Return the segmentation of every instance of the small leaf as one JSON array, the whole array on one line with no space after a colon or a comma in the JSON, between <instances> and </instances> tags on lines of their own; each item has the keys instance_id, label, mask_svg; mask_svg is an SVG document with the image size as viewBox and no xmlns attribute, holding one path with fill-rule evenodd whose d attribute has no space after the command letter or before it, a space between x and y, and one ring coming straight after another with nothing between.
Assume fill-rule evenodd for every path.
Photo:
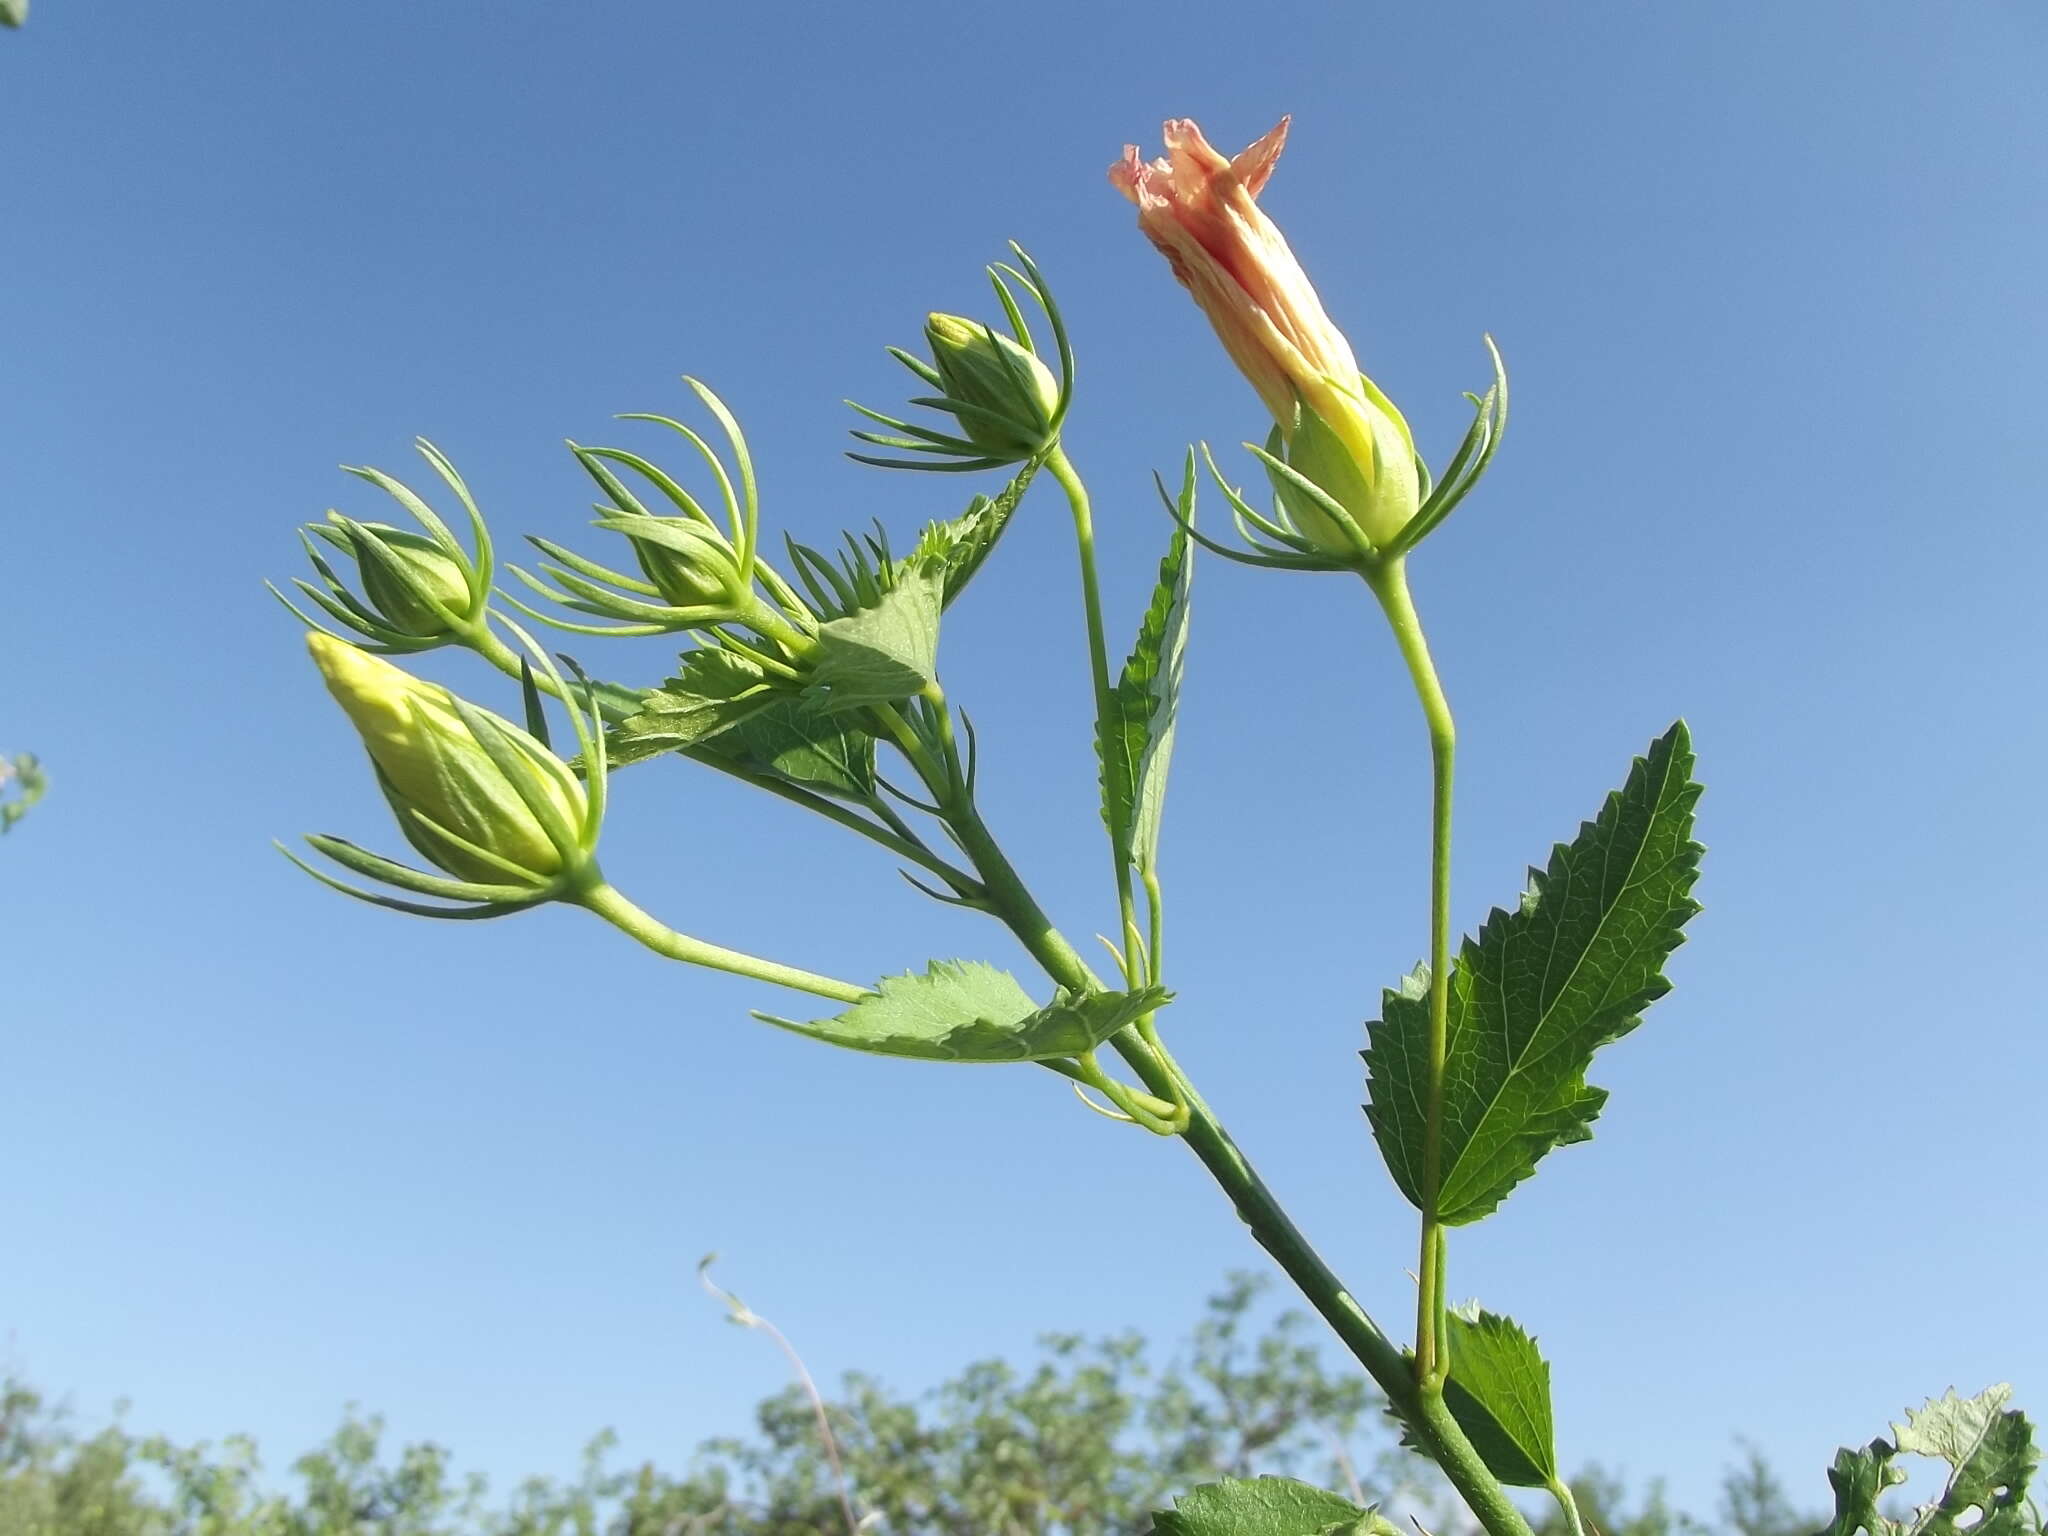
<instances>
[{"instance_id":1,"label":"small leaf","mask_svg":"<svg viewBox=\"0 0 2048 1536\"><path fill-rule=\"evenodd\" d=\"M905 565L939 574L942 584L941 608L949 607L981 568L1008 527L1011 517L1039 467L1036 461L1027 461L994 500L977 495L960 518L929 524Z\"/></svg>"},{"instance_id":2,"label":"small leaf","mask_svg":"<svg viewBox=\"0 0 2048 1536\"><path fill-rule=\"evenodd\" d=\"M825 710L834 711L902 700L918 693L936 679L936 654L940 609L940 577L930 572L905 572L893 587L878 594L870 605L824 624L817 635L822 651L814 676Z\"/></svg>"},{"instance_id":3,"label":"small leaf","mask_svg":"<svg viewBox=\"0 0 2048 1536\"><path fill-rule=\"evenodd\" d=\"M1509 1318L1479 1310L1476 1305L1447 1314L1451 1369L1445 1390L1446 1404L1494 1476L1512 1486L1545 1487L1557 1479L1549 1368L1530 1337Z\"/></svg>"},{"instance_id":4,"label":"small leaf","mask_svg":"<svg viewBox=\"0 0 2048 1536\"><path fill-rule=\"evenodd\" d=\"M0 0L0 25L11 27L19 27L25 23L29 10L30 0Z\"/></svg>"},{"instance_id":5,"label":"small leaf","mask_svg":"<svg viewBox=\"0 0 2048 1536\"><path fill-rule=\"evenodd\" d=\"M609 762L615 768L677 749L698 745L775 704L780 696L757 664L732 652L706 648L683 653L677 675L642 696L640 711L623 719L608 734Z\"/></svg>"},{"instance_id":6,"label":"small leaf","mask_svg":"<svg viewBox=\"0 0 2048 1536\"><path fill-rule=\"evenodd\" d=\"M1907 1473L1891 1464L1895 1448L1880 1437L1863 1450L1840 1449L1827 1475L1836 1497L1836 1516L1821 1536L1853 1536L1860 1530L1871 1536L1894 1536L1899 1528L1878 1511L1878 1500L1885 1490L1906 1481Z\"/></svg>"},{"instance_id":7,"label":"small leaf","mask_svg":"<svg viewBox=\"0 0 2048 1536\"><path fill-rule=\"evenodd\" d=\"M863 801L873 792L875 757L873 737L835 723L803 699L784 695L703 744L705 749L758 774L770 775L813 790Z\"/></svg>"},{"instance_id":8,"label":"small leaf","mask_svg":"<svg viewBox=\"0 0 2048 1536\"><path fill-rule=\"evenodd\" d=\"M1121 1028L1170 1001L1171 994L1159 987L1073 996L1063 992L1041 1009L1010 974L981 962L932 961L924 973L883 978L874 992L836 1017L802 1023L758 1012L756 1018L841 1047L892 1056L973 1063L1029 1061L1078 1056L1095 1048Z\"/></svg>"},{"instance_id":9,"label":"small leaf","mask_svg":"<svg viewBox=\"0 0 2048 1536\"><path fill-rule=\"evenodd\" d=\"M1153 1513L1153 1536L1352 1536L1352 1532L1382 1536L1393 1529L1372 1510L1363 1509L1338 1495L1292 1479L1267 1476L1250 1479L1225 1479L1200 1486L1177 1498L1173 1510Z\"/></svg>"},{"instance_id":10,"label":"small leaf","mask_svg":"<svg viewBox=\"0 0 2048 1536\"><path fill-rule=\"evenodd\" d=\"M1185 524L1193 519L1194 461L1189 453L1180 502L1180 519L1165 557L1134 648L1111 695L1109 717L1102 721L1097 745L1101 766L1104 820L1120 857L1144 870L1155 867L1185 652L1193 564Z\"/></svg>"},{"instance_id":11,"label":"small leaf","mask_svg":"<svg viewBox=\"0 0 2048 1536\"><path fill-rule=\"evenodd\" d=\"M1584 1080L1595 1050L1637 1027L1642 1009L1669 989L1660 967L1698 906L1690 897L1702 849L1691 837L1699 786L1689 779L1694 759L1683 722L1657 740L1570 846L1559 845L1512 913L1495 909L1475 940L1467 937L1455 962L1450 990L1437 1215L1453 1226L1490 1214L1550 1148L1588 1139L1607 1093ZM1403 1194L1422 1207L1428 1071L1428 971L1423 966L1383 997L1383 1018L1369 1025L1367 1113L1383 1156Z\"/></svg>"}]
</instances>

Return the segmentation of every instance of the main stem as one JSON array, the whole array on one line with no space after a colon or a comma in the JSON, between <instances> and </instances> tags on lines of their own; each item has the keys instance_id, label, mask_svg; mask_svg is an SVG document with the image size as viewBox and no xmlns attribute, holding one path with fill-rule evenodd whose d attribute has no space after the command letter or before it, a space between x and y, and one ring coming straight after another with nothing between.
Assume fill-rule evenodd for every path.
<instances>
[{"instance_id":1,"label":"main stem","mask_svg":"<svg viewBox=\"0 0 2048 1536\"><path fill-rule=\"evenodd\" d=\"M1530 1528L1447 1409L1441 1390L1425 1391L1401 1351L1388 1340L1296 1226L1184 1073L1148 1044L1135 1029L1127 1028L1109 1042L1155 1096L1186 1107L1188 1121L1182 1137L1230 1200L1240 1219L1376 1382L1430 1457L1440 1466L1490 1536L1531 1536ZM1040 907L976 811L968 805L950 819L955 832L982 879L994 911L1055 983L1077 991L1099 988L1100 981Z\"/></svg>"},{"instance_id":2,"label":"main stem","mask_svg":"<svg viewBox=\"0 0 2048 1536\"><path fill-rule=\"evenodd\" d=\"M1363 573L1390 624L1424 712L1430 742L1433 771L1429 1028L1420 1233L1416 1370L1425 1395L1439 1393L1450 1369L1445 1340L1445 1231L1439 1215L1444 1077L1446 1068L1450 971L1450 878L1455 726L1407 586L1404 559L1398 557Z\"/></svg>"}]
</instances>

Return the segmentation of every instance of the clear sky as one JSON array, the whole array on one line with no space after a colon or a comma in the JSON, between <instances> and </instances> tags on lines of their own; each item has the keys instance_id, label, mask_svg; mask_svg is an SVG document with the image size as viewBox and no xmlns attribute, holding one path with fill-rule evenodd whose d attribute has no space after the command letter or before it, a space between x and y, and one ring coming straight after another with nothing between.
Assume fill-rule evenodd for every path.
<instances>
[{"instance_id":1,"label":"clear sky","mask_svg":"<svg viewBox=\"0 0 2048 1536\"><path fill-rule=\"evenodd\" d=\"M1605 1117L1452 1251L1451 1290L1516 1314L1554 1359L1563 1454L1660 1474L1698 1508L1744 1432L1818 1505L1824 1460L1926 1394L2006 1379L2048 1413L2048 1345L2031 1302L2048 1257L2041 1213L2042 526L2044 14L2035 4L1039 7L416 3L99 6L40 0L25 31L0 37L1 745L47 759L51 796L0 848L0 1117L13 1155L0 1212L0 1319L16 1366L95 1417L126 1395L135 1425L191 1438L247 1428L280 1455L318 1440L353 1398L498 1476L561 1469L599 1425L671 1462L782 1383L780 1362L692 1289L704 1252L830 1376L858 1365L911 1389L1049 1329L1184 1330L1224 1271L1260 1257L1182 1148L1088 1117L1047 1073L899 1065L834 1052L749 1022L790 995L664 964L569 910L451 928L330 897L268 847L306 830L397 843L359 752L261 581L300 571L293 526L330 507L388 515L337 462L416 473L415 432L451 453L509 546L525 530L599 547L564 436L674 452L616 411L682 409L682 371L711 380L751 430L772 525L817 541L878 516L905 535L971 487L845 463L846 394L887 405L910 391L882 347L914 344L926 309L982 306L979 265L1023 239L1058 285L1082 355L1070 448L1097 491L1114 628L1129 633L1166 531L1148 484L1196 436L1231 446L1266 422L1102 174L1121 146L1186 113L1234 149L1291 111L1296 135L1266 197L1362 358L1441 462L1497 335L1514 374L1515 418L1491 478L1418 557L1415 583L1463 729L1455 918L1471 928L1682 713L1700 750L1706 905L1645 1028L1600 1058ZM1406 1331L1413 1226L1359 1115L1361 1022L1424 946L1426 766L1415 705L1356 582L1203 566L1167 843L1173 1044L1273 1184L1377 1316ZM918 898L871 847L680 763L622 778L607 868L683 929L855 979L949 955L1020 960L994 928ZM1108 928L1071 548L1051 492L1040 494L944 637L947 685L982 725L988 813L1070 932ZM611 676L660 677L660 642L580 649ZM507 710L507 689L457 658L428 670Z\"/></svg>"}]
</instances>

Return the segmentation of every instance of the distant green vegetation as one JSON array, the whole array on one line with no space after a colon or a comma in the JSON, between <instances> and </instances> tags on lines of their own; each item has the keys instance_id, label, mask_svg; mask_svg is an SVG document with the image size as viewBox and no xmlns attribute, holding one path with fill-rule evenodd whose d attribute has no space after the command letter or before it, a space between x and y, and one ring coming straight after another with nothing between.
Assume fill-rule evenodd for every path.
<instances>
[{"instance_id":1,"label":"distant green vegetation","mask_svg":"<svg viewBox=\"0 0 2048 1536\"><path fill-rule=\"evenodd\" d=\"M1172 1491L1222 1476L1278 1472L1318 1479L1413 1513L1434 1533L1464 1528L1451 1506L1409 1484L1427 1465L1392 1445L1381 1405L1352 1371L1327 1370L1308 1318L1292 1313L1261 1328L1252 1314L1256 1285L1240 1277L1211 1302L1205 1321L1163 1362L1137 1334L1087 1341L1073 1334L1049 1337L1037 1362L977 1361L921 1399L898 1396L870 1375L849 1375L828 1407L861 1529L879 1536L1143 1536ZM433 1442L386 1449L380 1420L351 1412L329 1442L289 1463L289 1487L266 1477L255 1441L241 1436L189 1446L131 1434L117 1423L83 1435L30 1388L13 1382L0 1393L0 1536L846 1536L846 1523L808 1399L795 1386L760 1403L751 1434L707 1442L683 1469L617 1464L609 1430L590 1442L573 1481L537 1477L497 1496ZM1713 1529L1734 1536L1800 1536L1824 1523L1793 1511L1767 1466L1755 1456L1725 1479L1722 1509L1707 1523L1672 1510L1658 1488L1632 1501L1617 1478L1592 1468L1573 1484L1589 1525L1604 1536L1684 1536Z\"/></svg>"},{"instance_id":2,"label":"distant green vegetation","mask_svg":"<svg viewBox=\"0 0 2048 1536\"><path fill-rule=\"evenodd\" d=\"M8 831L44 793L47 781L37 759L32 754L22 754L9 758L0 755L0 834Z\"/></svg>"}]
</instances>

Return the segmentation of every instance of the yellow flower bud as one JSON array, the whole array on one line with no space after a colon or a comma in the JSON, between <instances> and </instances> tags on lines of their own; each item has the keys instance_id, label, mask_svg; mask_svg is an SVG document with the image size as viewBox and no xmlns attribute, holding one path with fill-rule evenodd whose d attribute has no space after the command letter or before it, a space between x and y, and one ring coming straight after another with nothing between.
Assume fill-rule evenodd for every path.
<instances>
[{"instance_id":1,"label":"yellow flower bud","mask_svg":"<svg viewBox=\"0 0 2048 1536\"><path fill-rule=\"evenodd\" d=\"M307 644L331 691L356 728L378 770L380 782L409 841L440 868L461 879L500 885L516 879L505 863L541 882L562 872L569 861L586 855L587 802L582 785L562 762L525 731L486 711L475 711L519 772L518 783L508 776L458 712L449 692L343 641L315 631Z\"/></svg>"}]
</instances>

